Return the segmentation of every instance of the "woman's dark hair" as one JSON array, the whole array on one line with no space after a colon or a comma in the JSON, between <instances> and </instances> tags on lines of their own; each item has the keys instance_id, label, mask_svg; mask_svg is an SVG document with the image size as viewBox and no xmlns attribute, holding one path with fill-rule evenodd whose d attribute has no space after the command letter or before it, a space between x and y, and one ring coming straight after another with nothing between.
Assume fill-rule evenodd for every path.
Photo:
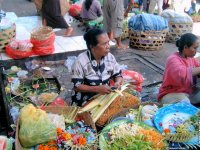
<instances>
[{"instance_id":1,"label":"woman's dark hair","mask_svg":"<svg viewBox=\"0 0 200 150\"><path fill-rule=\"evenodd\" d=\"M87 31L84 35L84 39L86 42L87 47L90 51L92 46L93 47L97 46L98 42L97 37L102 34L106 33L106 32L98 28L93 28L95 29L91 29Z\"/></svg>"},{"instance_id":2,"label":"woman's dark hair","mask_svg":"<svg viewBox=\"0 0 200 150\"><path fill-rule=\"evenodd\" d=\"M87 11L89 10L91 5L92 5L93 0L85 0L85 7Z\"/></svg>"},{"instance_id":3,"label":"woman's dark hair","mask_svg":"<svg viewBox=\"0 0 200 150\"><path fill-rule=\"evenodd\" d=\"M192 46L197 39L197 38L194 34L190 33L185 33L187 34L182 35L180 39L176 41L176 46L177 46L180 53L182 53L183 50L186 45L188 48Z\"/></svg>"}]
</instances>

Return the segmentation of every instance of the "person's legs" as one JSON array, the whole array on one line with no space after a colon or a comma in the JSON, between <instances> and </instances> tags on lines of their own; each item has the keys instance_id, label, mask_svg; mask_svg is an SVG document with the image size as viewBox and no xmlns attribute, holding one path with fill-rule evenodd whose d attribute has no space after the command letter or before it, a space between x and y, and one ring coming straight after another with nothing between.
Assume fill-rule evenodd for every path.
<instances>
[{"instance_id":1,"label":"person's legs","mask_svg":"<svg viewBox=\"0 0 200 150\"><path fill-rule=\"evenodd\" d=\"M111 37L111 31L112 33L111 28L112 21L111 23L110 5L111 5L110 2L112 0L104 0L103 3L103 10L102 8L103 12L103 27L106 32L107 32L110 39L112 38L113 40L113 37Z\"/></svg>"},{"instance_id":2,"label":"person's legs","mask_svg":"<svg viewBox=\"0 0 200 150\"><path fill-rule=\"evenodd\" d=\"M143 9L143 0L139 0L139 11L141 11L142 13Z\"/></svg>"},{"instance_id":3,"label":"person's legs","mask_svg":"<svg viewBox=\"0 0 200 150\"><path fill-rule=\"evenodd\" d=\"M112 24L111 29L112 32L113 30L113 34L115 39L117 43L117 48L120 49L127 49L128 47L128 45L126 45L122 44L121 40L122 30L123 32L123 27L124 11L124 1L122 0L116 0L118 1L113 1L111 12L112 12L111 17L112 15L111 20Z\"/></svg>"},{"instance_id":4,"label":"person's legs","mask_svg":"<svg viewBox=\"0 0 200 150\"><path fill-rule=\"evenodd\" d=\"M163 8L162 10L163 4L163 0L157 0L158 10L158 15L161 15Z\"/></svg>"},{"instance_id":5,"label":"person's legs","mask_svg":"<svg viewBox=\"0 0 200 150\"><path fill-rule=\"evenodd\" d=\"M163 97L160 101L162 104L171 104L179 102L183 100L189 102L190 103L189 95L184 93L170 93L164 96Z\"/></svg>"},{"instance_id":6,"label":"person's legs","mask_svg":"<svg viewBox=\"0 0 200 150\"><path fill-rule=\"evenodd\" d=\"M155 9L156 4L156 0L150 0L149 9L150 10L148 10L150 14L153 14Z\"/></svg>"}]
</instances>

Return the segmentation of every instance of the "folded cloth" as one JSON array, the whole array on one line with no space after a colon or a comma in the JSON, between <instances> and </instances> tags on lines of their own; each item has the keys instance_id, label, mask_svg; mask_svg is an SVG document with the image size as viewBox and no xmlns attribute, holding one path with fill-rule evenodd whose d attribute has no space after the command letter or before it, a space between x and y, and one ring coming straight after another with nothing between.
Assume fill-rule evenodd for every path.
<instances>
[{"instance_id":1,"label":"folded cloth","mask_svg":"<svg viewBox=\"0 0 200 150\"><path fill-rule=\"evenodd\" d=\"M149 31L151 30L156 31L160 31L168 28L168 23L166 19L160 16L155 15L151 14L147 14L145 13L143 14L139 14L130 18L128 24L129 29L140 31Z\"/></svg>"}]
</instances>

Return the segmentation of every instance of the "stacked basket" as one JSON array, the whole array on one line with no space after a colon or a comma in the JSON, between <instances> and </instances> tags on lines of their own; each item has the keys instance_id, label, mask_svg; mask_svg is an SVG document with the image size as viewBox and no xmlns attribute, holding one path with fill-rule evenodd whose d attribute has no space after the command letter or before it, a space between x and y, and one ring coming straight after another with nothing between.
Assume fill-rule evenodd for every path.
<instances>
[{"instance_id":1,"label":"stacked basket","mask_svg":"<svg viewBox=\"0 0 200 150\"><path fill-rule=\"evenodd\" d=\"M33 50L34 54L39 55L48 55L53 53L54 52L54 48L55 34L53 31L54 30L50 27L42 27L40 28L39 28L35 30L31 33L31 43L34 45Z\"/></svg>"},{"instance_id":2,"label":"stacked basket","mask_svg":"<svg viewBox=\"0 0 200 150\"><path fill-rule=\"evenodd\" d=\"M162 48L165 41L165 38L168 31L168 27L167 22L164 18L150 14L139 14L130 18L129 23L129 32L130 46L133 48L145 50L158 50Z\"/></svg>"},{"instance_id":3,"label":"stacked basket","mask_svg":"<svg viewBox=\"0 0 200 150\"><path fill-rule=\"evenodd\" d=\"M166 10L162 12L162 16L168 20L169 30L168 35L167 33L166 41L168 42L172 42L172 43L177 41L181 36L182 35L186 33L191 33L193 28L193 23L192 18L188 15L184 13L178 13L173 10L167 9L169 10Z\"/></svg>"}]
</instances>

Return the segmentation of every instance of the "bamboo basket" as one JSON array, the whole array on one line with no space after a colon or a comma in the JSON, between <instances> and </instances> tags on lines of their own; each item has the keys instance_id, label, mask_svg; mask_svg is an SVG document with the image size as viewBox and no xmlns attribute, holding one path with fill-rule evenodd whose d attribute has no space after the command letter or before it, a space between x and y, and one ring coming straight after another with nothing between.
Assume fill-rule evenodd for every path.
<instances>
[{"instance_id":1,"label":"bamboo basket","mask_svg":"<svg viewBox=\"0 0 200 150\"><path fill-rule=\"evenodd\" d=\"M194 23L195 22L200 22L200 15L196 15L198 16L191 16L191 17Z\"/></svg>"},{"instance_id":2,"label":"bamboo basket","mask_svg":"<svg viewBox=\"0 0 200 150\"><path fill-rule=\"evenodd\" d=\"M127 28L123 30L121 38L123 40L129 37L129 35L128 28Z\"/></svg>"},{"instance_id":3,"label":"bamboo basket","mask_svg":"<svg viewBox=\"0 0 200 150\"><path fill-rule=\"evenodd\" d=\"M162 48L165 41L166 35L168 31L169 30L165 29L161 31L137 31L129 29L129 34L130 44L129 42L130 47L138 49L150 51L154 50L158 50Z\"/></svg>"},{"instance_id":4,"label":"bamboo basket","mask_svg":"<svg viewBox=\"0 0 200 150\"><path fill-rule=\"evenodd\" d=\"M139 109L139 106L135 106L135 107L128 108L122 111L121 111L110 118L109 122L111 122L116 118L121 117L125 117L127 113L128 113L130 109ZM155 102L151 102L147 101L149 102L144 102L140 103L140 106L151 105L157 105L158 107L162 107L162 104ZM141 114L137 114L140 116L136 118L138 118L139 119L135 121L142 121ZM141 113L140 111L139 113Z\"/></svg>"},{"instance_id":5,"label":"bamboo basket","mask_svg":"<svg viewBox=\"0 0 200 150\"><path fill-rule=\"evenodd\" d=\"M13 38L15 38L16 34L16 25L14 24L9 28L4 30L0 30L0 52L5 52L5 50L6 46L10 43Z\"/></svg>"},{"instance_id":6,"label":"bamboo basket","mask_svg":"<svg viewBox=\"0 0 200 150\"><path fill-rule=\"evenodd\" d=\"M186 33L191 33L193 28L193 24L192 22L188 23L180 23L170 22L168 23L169 27L169 31L166 37L166 41L172 43L176 42L179 38L180 40L181 35L185 34Z\"/></svg>"},{"instance_id":7,"label":"bamboo basket","mask_svg":"<svg viewBox=\"0 0 200 150\"><path fill-rule=\"evenodd\" d=\"M31 34L31 39L35 39L40 41L48 39L48 38L54 33L52 28L50 27L40 27L40 28L33 30L33 32Z\"/></svg>"}]
</instances>

